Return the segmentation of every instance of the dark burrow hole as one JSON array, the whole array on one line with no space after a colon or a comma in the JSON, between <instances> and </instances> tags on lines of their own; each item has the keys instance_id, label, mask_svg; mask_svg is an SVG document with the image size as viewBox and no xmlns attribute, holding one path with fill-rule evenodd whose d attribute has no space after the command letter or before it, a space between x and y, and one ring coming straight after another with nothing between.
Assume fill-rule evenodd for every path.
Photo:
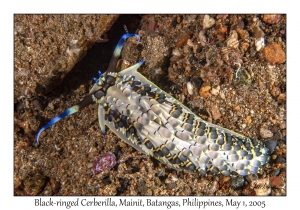
<instances>
[{"instance_id":1,"label":"dark burrow hole","mask_svg":"<svg viewBox=\"0 0 300 210\"><path fill-rule=\"evenodd\" d=\"M93 47L87 51L87 53L83 59L77 63L74 67L57 87L53 90L49 96L55 98L59 97L62 93L67 92L71 92L76 89L78 89L80 85L84 85L88 92L91 86L90 82L94 77L98 77L98 73L99 69L103 74L106 71L114 50L119 40L126 32L124 28L125 24L129 33L136 33L140 23L142 16L138 15L131 15L127 14L125 15L120 15L109 31L107 33L108 42L100 43L95 43Z\"/></svg>"}]
</instances>

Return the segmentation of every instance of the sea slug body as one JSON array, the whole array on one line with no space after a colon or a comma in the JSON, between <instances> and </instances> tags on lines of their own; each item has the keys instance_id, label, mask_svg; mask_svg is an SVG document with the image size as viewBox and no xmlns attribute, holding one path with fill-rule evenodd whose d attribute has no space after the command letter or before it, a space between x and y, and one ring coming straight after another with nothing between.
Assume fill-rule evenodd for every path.
<instances>
[{"instance_id":1,"label":"sea slug body","mask_svg":"<svg viewBox=\"0 0 300 210\"><path fill-rule=\"evenodd\" d=\"M43 127L39 131L36 137L37 144L41 132L63 118L80 110L84 107L95 102L99 104L98 109L98 114L99 122L102 134L105 135L105 125L127 143L139 151L152 156L172 168L197 173L202 175L209 174L222 174L228 176L235 172L242 176L258 173L266 163L268 158L267 154L268 150L265 146L263 142L258 141L205 121L196 115L188 108L147 79L136 70L143 64L143 60L128 68L116 73L115 69L124 41L129 37L136 36L139 40L139 36L135 34L125 34L119 42L115 50L108 69L104 74L99 73L99 79L94 79L96 83L92 88L90 92L79 104L72 107L56 117ZM191 85L188 85L189 93L192 93Z\"/></svg>"}]
</instances>

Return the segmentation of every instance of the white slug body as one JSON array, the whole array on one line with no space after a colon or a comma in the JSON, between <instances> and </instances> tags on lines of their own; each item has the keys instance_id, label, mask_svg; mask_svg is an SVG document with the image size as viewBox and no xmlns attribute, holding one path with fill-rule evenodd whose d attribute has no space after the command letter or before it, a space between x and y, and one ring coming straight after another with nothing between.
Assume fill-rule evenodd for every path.
<instances>
[{"instance_id":1,"label":"white slug body","mask_svg":"<svg viewBox=\"0 0 300 210\"><path fill-rule=\"evenodd\" d=\"M92 102L99 103L98 112L99 122L103 135L105 131L105 125L109 128L124 141L139 151L152 156L172 168L197 173L202 175L209 174L222 174L228 176L234 172L243 176L257 173L267 161L267 154L268 150L263 143L236 133L227 129L214 125L203 120L192 112L192 111L147 79L137 71L138 67L145 61L140 62L118 73L114 72L109 72L99 76L100 77L92 88L89 95L80 103L70 108L60 115L51 121L39 131L37 138L42 131L59 120L77 111ZM118 57L120 49L114 56Z\"/></svg>"}]
</instances>

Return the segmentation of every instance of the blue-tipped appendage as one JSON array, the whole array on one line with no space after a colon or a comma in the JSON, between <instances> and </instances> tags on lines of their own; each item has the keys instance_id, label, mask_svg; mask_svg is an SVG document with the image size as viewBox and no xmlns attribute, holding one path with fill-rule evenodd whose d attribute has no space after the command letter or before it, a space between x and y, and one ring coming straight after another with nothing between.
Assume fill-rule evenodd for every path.
<instances>
[{"instance_id":1,"label":"blue-tipped appendage","mask_svg":"<svg viewBox=\"0 0 300 210\"><path fill-rule=\"evenodd\" d=\"M93 79L95 83L99 83L99 79L95 78L93 78Z\"/></svg>"},{"instance_id":2,"label":"blue-tipped appendage","mask_svg":"<svg viewBox=\"0 0 300 210\"><path fill-rule=\"evenodd\" d=\"M104 77L101 71L99 69L98 74L100 78L103 78Z\"/></svg>"},{"instance_id":3,"label":"blue-tipped appendage","mask_svg":"<svg viewBox=\"0 0 300 210\"><path fill-rule=\"evenodd\" d=\"M112 57L107 70L106 72L108 73L109 72L115 72L116 67L118 59L119 59L122 48L125 41L128 37L130 37L134 36L138 38L138 42L140 39L139 35L135 34L126 34L122 36L117 45L115 49Z\"/></svg>"},{"instance_id":4,"label":"blue-tipped appendage","mask_svg":"<svg viewBox=\"0 0 300 210\"><path fill-rule=\"evenodd\" d=\"M38 141L39 137L42 132L43 131L60 120L72 114L77 112L79 110L79 106L78 105L74 105L76 106L73 106L68 109L59 115L54 118L39 130L36 136L36 143L38 143Z\"/></svg>"},{"instance_id":5,"label":"blue-tipped appendage","mask_svg":"<svg viewBox=\"0 0 300 210\"><path fill-rule=\"evenodd\" d=\"M101 71L100 70L98 71L99 79L97 78L93 78L94 82L99 85L101 85L103 80L104 82L105 80L105 78Z\"/></svg>"},{"instance_id":6,"label":"blue-tipped appendage","mask_svg":"<svg viewBox=\"0 0 300 210\"><path fill-rule=\"evenodd\" d=\"M140 41L140 36L136 34L124 34L120 40L119 41L114 51L113 56L115 57L119 57L124 43L127 38L132 37L134 36L138 38L138 41Z\"/></svg>"},{"instance_id":7,"label":"blue-tipped appendage","mask_svg":"<svg viewBox=\"0 0 300 210\"><path fill-rule=\"evenodd\" d=\"M114 72L115 70L116 64L121 52L124 43L127 38L132 37L134 36L138 38L138 41L140 41L140 36L136 34L126 34L122 36L122 37L119 41L115 49L107 71L108 72ZM36 143L38 143L39 137L42 132L43 131L60 120L76 112L80 109L87 105L81 106L83 105L75 105L54 118L39 130L36 136ZM100 126L101 128L101 132L104 137L105 133L105 130L104 111L103 107L99 106L99 110L98 114ZM93 79L96 83L100 85L101 84L101 80L104 81L105 79L104 75L99 71L98 70L99 78L100 79L94 78ZM136 69L145 61L143 60L128 68L127 70L136 71Z\"/></svg>"}]
</instances>

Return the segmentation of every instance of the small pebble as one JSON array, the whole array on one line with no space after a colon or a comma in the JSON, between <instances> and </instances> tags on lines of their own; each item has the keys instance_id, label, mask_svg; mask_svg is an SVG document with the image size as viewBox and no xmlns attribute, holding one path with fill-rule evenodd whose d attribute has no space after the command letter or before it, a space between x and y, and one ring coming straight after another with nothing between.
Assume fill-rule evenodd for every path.
<instances>
[{"instance_id":1,"label":"small pebble","mask_svg":"<svg viewBox=\"0 0 300 210\"><path fill-rule=\"evenodd\" d=\"M99 156L95 157L93 165L92 171L94 175L98 174L106 170L110 170L112 168L116 165L116 159L115 155L111 152L108 152L103 155L104 156Z\"/></svg>"},{"instance_id":2,"label":"small pebble","mask_svg":"<svg viewBox=\"0 0 300 210\"><path fill-rule=\"evenodd\" d=\"M224 100L226 98L224 92L220 92L220 97Z\"/></svg>"},{"instance_id":3,"label":"small pebble","mask_svg":"<svg viewBox=\"0 0 300 210\"><path fill-rule=\"evenodd\" d=\"M143 30L139 30L138 35L141 37L145 35L147 33Z\"/></svg>"},{"instance_id":4,"label":"small pebble","mask_svg":"<svg viewBox=\"0 0 300 210\"><path fill-rule=\"evenodd\" d=\"M285 93L281 93L281 95L280 93L277 99L279 103L284 103L286 100L286 94Z\"/></svg>"},{"instance_id":5,"label":"small pebble","mask_svg":"<svg viewBox=\"0 0 300 210\"><path fill-rule=\"evenodd\" d=\"M193 95L193 86L191 82L188 82L187 85L187 89L189 94L192 95Z\"/></svg>"},{"instance_id":6,"label":"small pebble","mask_svg":"<svg viewBox=\"0 0 300 210\"><path fill-rule=\"evenodd\" d=\"M270 194L271 192L270 182L269 178L264 178L266 179L260 179L251 181L250 186L251 189L255 189L254 190L256 194L256 195L261 196L266 196Z\"/></svg>"},{"instance_id":7,"label":"small pebble","mask_svg":"<svg viewBox=\"0 0 300 210\"><path fill-rule=\"evenodd\" d=\"M211 88L211 86L207 85L209 86L202 87L200 90L200 95L201 97L206 98L210 97L212 95L208 92Z\"/></svg>"},{"instance_id":8,"label":"small pebble","mask_svg":"<svg viewBox=\"0 0 300 210\"><path fill-rule=\"evenodd\" d=\"M279 23L279 22L281 19L281 15L279 14L265 14L267 15L263 15L262 20L267 23L270 24L275 24Z\"/></svg>"},{"instance_id":9,"label":"small pebble","mask_svg":"<svg viewBox=\"0 0 300 210\"><path fill-rule=\"evenodd\" d=\"M157 23L152 16L151 18L150 16L148 24L148 29L149 33L154 33L157 26Z\"/></svg>"},{"instance_id":10,"label":"small pebble","mask_svg":"<svg viewBox=\"0 0 300 210\"><path fill-rule=\"evenodd\" d=\"M187 41L187 45L191 47L195 46L194 45L191 39L188 39Z\"/></svg>"},{"instance_id":11,"label":"small pebble","mask_svg":"<svg viewBox=\"0 0 300 210\"><path fill-rule=\"evenodd\" d=\"M285 129L286 127L286 122L283 122L279 124L279 128L281 129Z\"/></svg>"},{"instance_id":12,"label":"small pebble","mask_svg":"<svg viewBox=\"0 0 300 210\"><path fill-rule=\"evenodd\" d=\"M218 40L223 41L225 40L226 33L227 31L227 27L225 25L221 24L220 24L216 26L216 33Z\"/></svg>"},{"instance_id":13,"label":"small pebble","mask_svg":"<svg viewBox=\"0 0 300 210\"><path fill-rule=\"evenodd\" d=\"M242 19L238 19L235 25L232 26L235 27L237 29L241 29L242 30L244 28L245 24L243 20Z\"/></svg>"},{"instance_id":14,"label":"small pebble","mask_svg":"<svg viewBox=\"0 0 300 210\"><path fill-rule=\"evenodd\" d=\"M249 39L249 34L247 30L238 29L236 30L238 34L242 40L246 40Z\"/></svg>"},{"instance_id":15,"label":"small pebble","mask_svg":"<svg viewBox=\"0 0 300 210\"><path fill-rule=\"evenodd\" d=\"M273 136L273 133L269 130L265 128L261 127L260 130L260 136L263 138L268 138Z\"/></svg>"},{"instance_id":16,"label":"small pebble","mask_svg":"<svg viewBox=\"0 0 300 210\"><path fill-rule=\"evenodd\" d=\"M231 47L236 49L237 47L238 49L239 44L238 39L238 35L236 31L234 30L233 29L230 33L230 34L226 42L228 47Z\"/></svg>"},{"instance_id":17,"label":"small pebble","mask_svg":"<svg viewBox=\"0 0 300 210\"><path fill-rule=\"evenodd\" d=\"M260 38L265 36L264 32L263 32L259 26L255 26L253 29L253 33L255 38Z\"/></svg>"},{"instance_id":18,"label":"small pebble","mask_svg":"<svg viewBox=\"0 0 300 210\"><path fill-rule=\"evenodd\" d=\"M191 80L192 84L197 88L200 88L203 83L203 80L199 77L193 77Z\"/></svg>"},{"instance_id":19,"label":"small pebble","mask_svg":"<svg viewBox=\"0 0 300 210\"><path fill-rule=\"evenodd\" d=\"M286 162L285 158L281 157L279 157L278 159L277 157L276 163L286 163Z\"/></svg>"},{"instance_id":20,"label":"small pebble","mask_svg":"<svg viewBox=\"0 0 300 210\"><path fill-rule=\"evenodd\" d=\"M255 40L255 42L256 50L259 51L265 46L265 39L262 37Z\"/></svg>"},{"instance_id":21,"label":"small pebble","mask_svg":"<svg viewBox=\"0 0 300 210\"><path fill-rule=\"evenodd\" d=\"M203 46L205 46L207 44L207 40L205 34L205 30L201 30L199 33L198 37L199 39L200 44Z\"/></svg>"},{"instance_id":22,"label":"small pebble","mask_svg":"<svg viewBox=\"0 0 300 210\"><path fill-rule=\"evenodd\" d=\"M277 97L281 92L280 93L280 88L278 87L273 87L271 90L271 94L272 96Z\"/></svg>"},{"instance_id":23,"label":"small pebble","mask_svg":"<svg viewBox=\"0 0 300 210\"><path fill-rule=\"evenodd\" d=\"M92 153L97 151L97 148L95 147L91 147L90 149L90 153L91 151Z\"/></svg>"},{"instance_id":24,"label":"small pebble","mask_svg":"<svg viewBox=\"0 0 300 210\"><path fill-rule=\"evenodd\" d=\"M125 142L121 141L120 140L120 144L119 142L121 148L123 148L127 147L127 144Z\"/></svg>"},{"instance_id":25,"label":"small pebble","mask_svg":"<svg viewBox=\"0 0 300 210\"><path fill-rule=\"evenodd\" d=\"M286 136L286 130L284 128L282 131L282 136Z\"/></svg>"},{"instance_id":26,"label":"small pebble","mask_svg":"<svg viewBox=\"0 0 300 210\"><path fill-rule=\"evenodd\" d=\"M200 91L202 92L206 92L210 90L211 88L212 87L208 85L203 87L202 87Z\"/></svg>"},{"instance_id":27,"label":"small pebble","mask_svg":"<svg viewBox=\"0 0 300 210\"><path fill-rule=\"evenodd\" d=\"M179 47L180 47L184 44L186 43L190 36L189 34L185 33L182 34L181 33L177 39L179 41L176 42L176 46Z\"/></svg>"},{"instance_id":28,"label":"small pebble","mask_svg":"<svg viewBox=\"0 0 300 210\"><path fill-rule=\"evenodd\" d=\"M218 189L219 191L220 184L219 186L219 182L215 180L212 184L211 188L210 189L210 194L212 194L213 195Z\"/></svg>"},{"instance_id":29,"label":"small pebble","mask_svg":"<svg viewBox=\"0 0 300 210\"><path fill-rule=\"evenodd\" d=\"M247 42L241 42L241 46L244 51L246 51L248 48L249 47L249 43Z\"/></svg>"},{"instance_id":30,"label":"small pebble","mask_svg":"<svg viewBox=\"0 0 300 210\"><path fill-rule=\"evenodd\" d=\"M235 109L233 110L240 111L240 106L239 105L233 108Z\"/></svg>"},{"instance_id":31,"label":"small pebble","mask_svg":"<svg viewBox=\"0 0 300 210\"><path fill-rule=\"evenodd\" d=\"M185 54L189 52L189 46L187 45L185 45L183 49L183 51Z\"/></svg>"},{"instance_id":32,"label":"small pebble","mask_svg":"<svg viewBox=\"0 0 300 210\"><path fill-rule=\"evenodd\" d=\"M204 18L203 23L203 27L206 28L210 28L215 24L215 20L208 15L205 15Z\"/></svg>"},{"instance_id":33,"label":"small pebble","mask_svg":"<svg viewBox=\"0 0 300 210\"><path fill-rule=\"evenodd\" d=\"M251 116L248 115L246 118L247 122L250 124L252 121Z\"/></svg>"},{"instance_id":34,"label":"small pebble","mask_svg":"<svg viewBox=\"0 0 300 210\"><path fill-rule=\"evenodd\" d=\"M231 187L235 190L242 188L244 184L244 178L239 176L237 177L235 177L231 178L230 183Z\"/></svg>"},{"instance_id":35,"label":"small pebble","mask_svg":"<svg viewBox=\"0 0 300 210\"><path fill-rule=\"evenodd\" d=\"M191 70L191 65L187 65L185 68L185 72L186 70L187 72ZM181 75L179 75L178 77L179 79Z\"/></svg>"},{"instance_id":36,"label":"small pebble","mask_svg":"<svg viewBox=\"0 0 300 210\"><path fill-rule=\"evenodd\" d=\"M213 88L211 89L211 93L214 95L218 95L219 94L220 86L216 87L218 88Z\"/></svg>"},{"instance_id":37,"label":"small pebble","mask_svg":"<svg viewBox=\"0 0 300 210\"><path fill-rule=\"evenodd\" d=\"M216 120L220 118L221 116L221 114L218 107L215 105L214 105L211 110L211 113L214 120Z\"/></svg>"},{"instance_id":38,"label":"small pebble","mask_svg":"<svg viewBox=\"0 0 300 210\"><path fill-rule=\"evenodd\" d=\"M272 187L276 187L277 188L281 186L282 184L282 179L281 178L277 176L272 176L274 177L270 177L270 184Z\"/></svg>"},{"instance_id":39,"label":"small pebble","mask_svg":"<svg viewBox=\"0 0 300 210\"><path fill-rule=\"evenodd\" d=\"M176 56L180 56L181 55L180 51L176 48L175 48L172 53L172 54Z\"/></svg>"},{"instance_id":40,"label":"small pebble","mask_svg":"<svg viewBox=\"0 0 300 210\"><path fill-rule=\"evenodd\" d=\"M279 44L271 44L264 48L263 53L266 60L268 62L272 64L280 64L285 61L286 57L285 51L283 50Z\"/></svg>"}]
</instances>

